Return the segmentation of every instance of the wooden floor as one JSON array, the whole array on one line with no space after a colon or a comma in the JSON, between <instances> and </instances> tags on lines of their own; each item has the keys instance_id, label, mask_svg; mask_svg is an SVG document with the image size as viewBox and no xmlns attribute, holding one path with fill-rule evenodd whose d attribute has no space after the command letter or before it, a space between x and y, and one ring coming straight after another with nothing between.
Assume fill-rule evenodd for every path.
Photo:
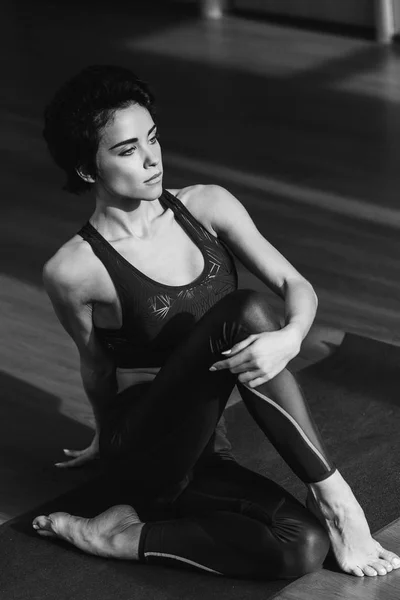
<instances>
[{"instance_id":1,"label":"wooden floor","mask_svg":"<svg viewBox=\"0 0 400 600\"><path fill-rule=\"evenodd\" d=\"M311 600L315 599L332 600L398 600L400 593L400 569L385 576L357 578L349 576L343 573L335 572L323 569L323 570L303 577L288 586L281 592L274 596L273 600ZM386 548L398 553L400 552L400 519L398 519L377 533L375 537Z\"/></svg>"},{"instance_id":2,"label":"wooden floor","mask_svg":"<svg viewBox=\"0 0 400 600\"><path fill-rule=\"evenodd\" d=\"M41 284L41 266L64 241L73 235L90 215L93 207L89 198L71 196L60 190L63 177L49 161L41 136L43 107L59 84L82 67L95 63L115 63L129 66L151 82L159 101L159 116L167 187L180 187L197 182L220 183L235 193L248 209L263 234L314 284L320 300L317 324L322 328L305 348L297 367L324 355L329 348L320 339L339 344L343 330L400 344L400 215L399 204L400 178L400 59L398 47L382 48L366 41L274 26L231 16L220 22L205 23L182 5L177 14L168 3L152 3L151 11L139 3L107 2L57 2L14 3L10 0L2 5L3 59L0 111L3 123L0 144L2 179L0 278L1 381L0 470L0 518L4 521L73 486L83 477L79 471L59 472L51 465L62 458L62 447L81 447L90 440L92 416L80 384L76 349L57 322ZM265 290L264 286L238 264L240 285Z\"/></svg>"}]
</instances>

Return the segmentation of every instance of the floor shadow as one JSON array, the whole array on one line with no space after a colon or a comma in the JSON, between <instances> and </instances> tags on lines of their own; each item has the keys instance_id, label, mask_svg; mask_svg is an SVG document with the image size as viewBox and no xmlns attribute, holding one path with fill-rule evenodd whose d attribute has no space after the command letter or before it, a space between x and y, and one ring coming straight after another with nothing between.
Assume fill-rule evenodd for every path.
<instances>
[{"instance_id":1,"label":"floor shadow","mask_svg":"<svg viewBox=\"0 0 400 600\"><path fill-rule=\"evenodd\" d=\"M53 464L64 459L63 448L85 448L90 442L93 435L92 429L60 413L60 399L0 371L0 478L2 482L0 498L0 511L9 514L18 514L31 507L68 490L94 477L97 472L97 464L81 469L57 469Z\"/></svg>"}]
</instances>

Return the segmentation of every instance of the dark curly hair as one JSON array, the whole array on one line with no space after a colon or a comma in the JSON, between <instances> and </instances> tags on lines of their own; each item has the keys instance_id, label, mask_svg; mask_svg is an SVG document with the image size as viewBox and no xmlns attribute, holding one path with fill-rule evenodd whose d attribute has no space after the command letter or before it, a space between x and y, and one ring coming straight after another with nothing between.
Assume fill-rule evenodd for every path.
<instances>
[{"instance_id":1,"label":"dark curly hair","mask_svg":"<svg viewBox=\"0 0 400 600\"><path fill-rule=\"evenodd\" d=\"M126 108L135 102L146 108L154 119L154 98L147 85L128 69L110 65L95 65L85 68L61 87L44 111L45 124L43 134L51 155L58 166L65 171L68 180L62 189L78 194L90 190L91 184L84 181L75 170L81 169L95 178L96 172L96 157L101 133L118 109Z\"/></svg>"}]
</instances>

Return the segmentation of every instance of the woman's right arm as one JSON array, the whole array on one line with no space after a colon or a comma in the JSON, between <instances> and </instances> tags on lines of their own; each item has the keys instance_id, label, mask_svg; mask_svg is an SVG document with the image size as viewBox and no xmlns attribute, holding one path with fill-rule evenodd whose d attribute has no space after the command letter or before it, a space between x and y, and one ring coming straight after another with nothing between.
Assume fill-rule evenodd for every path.
<instances>
[{"instance_id":1,"label":"woman's right arm","mask_svg":"<svg viewBox=\"0 0 400 600\"><path fill-rule=\"evenodd\" d=\"M56 314L61 324L76 344L80 358L80 371L84 389L93 409L96 426L95 436L90 446L82 451L76 450L66 450L66 455L72 459L56 465L66 467L80 466L98 456L98 441L102 416L112 402L117 392L117 385L115 365L101 345L94 331L92 315L93 297L86 269L82 269L78 261L66 259L60 260L56 256L45 265L43 272L43 282Z\"/></svg>"}]
</instances>

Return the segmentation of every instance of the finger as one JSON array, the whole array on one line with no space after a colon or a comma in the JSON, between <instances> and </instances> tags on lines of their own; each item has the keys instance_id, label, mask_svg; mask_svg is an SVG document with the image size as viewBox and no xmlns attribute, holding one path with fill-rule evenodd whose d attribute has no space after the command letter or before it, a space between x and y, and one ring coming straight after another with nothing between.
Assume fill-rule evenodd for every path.
<instances>
[{"instance_id":1,"label":"finger","mask_svg":"<svg viewBox=\"0 0 400 600\"><path fill-rule=\"evenodd\" d=\"M75 457L80 455L82 452L81 450L77 450L63 449L63 451L67 456L71 456Z\"/></svg>"},{"instance_id":2,"label":"finger","mask_svg":"<svg viewBox=\"0 0 400 600\"><path fill-rule=\"evenodd\" d=\"M257 337L253 334L248 337L240 342L237 343L232 346L233 347L228 350L220 352L223 354L229 354L229 356L232 356L243 350L245 348L252 343L253 343L256 338Z\"/></svg>"},{"instance_id":3,"label":"finger","mask_svg":"<svg viewBox=\"0 0 400 600\"><path fill-rule=\"evenodd\" d=\"M269 380L269 378L264 376L265 377L259 377L252 380L248 382L248 386L253 389L258 387Z\"/></svg>"},{"instance_id":4,"label":"finger","mask_svg":"<svg viewBox=\"0 0 400 600\"><path fill-rule=\"evenodd\" d=\"M234 374L238 374L251 371L254 367L254 366L252 362L245 362L230 368L230 371Z\"/></svg>"},{"instance_id":5,"label":"finger","mask_svg":"<svg viewBox=\"0 0 400 600\"><path fill-rule=\"evenodd\" d=\"M65 461L57 463L55 463L55 466L62 469L79 466L85 462L86 461L82 458L78 457L78 458L68 461Z\"/></svg>"},{"instance_id":6,"label":"finger","mask_svg":"<svg viewBox=\"0 0 400 600\"><path fill-rule=\"evenodd\" d=\"M256 388L263 384L267 382L271 379L269 377L264 375L265 374L259 374L258 378L257 376L257 372L254 371L249 373L249 377L244 378L244 374L243 376L243 380L241 379L241 375L238 377L239 381L245 385L247 387L251 389Z\"/></svg>"},{"instance_id":7,"label":"finger","mask_svg":"<svg viewBox=\"0 0 400 600\"><path fill-rule=\"evenodd\" d=\"M251 387L257 387L265 383L270 381L280 373L282 371L279 369L274 369L274 370L268 373L263 372L265 371L259 370L258 371L254 370L252 371L253 377L253 381L249 382L249 386L251 383Z\"/></svg>"},{"instance_id":8,"label":"finger","mask_svg":"<svg viewBox=\"0 0 400 600\"><path fill-rule=\"evenodd\" d=\"M249 372L242 373L238 376L238 380L242 383L248 385L255 380L260 379L262 374L260 371L247 371Z\"/></svg>"},{"instance_id":9,"label":"finger","mask_svg":"<svg viewBox=\"0 0 400 600\"><path fill-rule=\"evenodd\" d=\"M250 362L252 359L252 354L250 348L245 348L239 352L232 358L214 363L210 368L210 370L230 369L238 366L245 362Z\"/></svg>"}]
</instances>

